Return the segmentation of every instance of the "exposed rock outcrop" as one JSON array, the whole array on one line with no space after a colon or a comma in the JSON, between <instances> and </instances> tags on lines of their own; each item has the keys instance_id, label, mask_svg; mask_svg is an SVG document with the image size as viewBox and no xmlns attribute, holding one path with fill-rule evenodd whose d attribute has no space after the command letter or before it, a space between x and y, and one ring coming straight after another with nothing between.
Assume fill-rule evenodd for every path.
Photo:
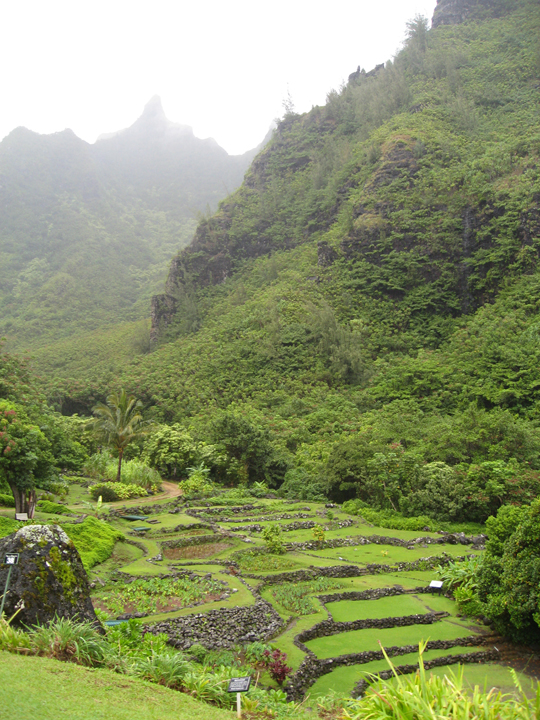
<instances>
[{"instance_id":1,"label":"exposed rock outcrop","mask_svg":"<svg viewBox=\"0 0 540 720\"><path fill-rule=\"evenodd\" d=\"M44 624L57 617L84 620L99 624L90 599L90 590L87 575L78 552L73 543L59 526L29 525L0 540L0 588L3 593L9 568L4 562L6 554L19 553L19 563L12 568L10 584L5 604L4 611L7 617L13 615L19 606L23 605L14 622L24 625Z\"/></svg>"},{"instance_id":2,"label":"exposed rock outcrop","mask_svg":"<svg viewBox=\"0 0 540 720\"><path fill-rule=\"evenodd\" d=\"M461 23L472 17L484 15L487 11L496 18L504 13L506 4L503 0L438 0L432 20L432 27L435 28L441 25L453 25Z\"/></svg>"}]
</instances>

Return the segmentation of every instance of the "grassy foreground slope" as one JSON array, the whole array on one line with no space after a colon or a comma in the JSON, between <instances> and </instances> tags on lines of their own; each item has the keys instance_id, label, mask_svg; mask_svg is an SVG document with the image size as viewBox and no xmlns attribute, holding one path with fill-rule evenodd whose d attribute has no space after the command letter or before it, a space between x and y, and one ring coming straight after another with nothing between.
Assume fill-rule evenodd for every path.
<instances>
[{"instance_id":1,"label":"grassy foreground slope","mask_svg":"<svg viewBox=\"0 0 540 720\"><path fill-rule=\"evenodd\" d=\"M0 720L10 720L15 717L21 720L55 720L61 716L72 720L131 720L135 717L141 720L222 720L234 717L233 713L198 702L186 695L158 685L120 675L108 670L86 668L46 658L17 656L9 653L0 652Z\"/></svg>"}]
</instances>

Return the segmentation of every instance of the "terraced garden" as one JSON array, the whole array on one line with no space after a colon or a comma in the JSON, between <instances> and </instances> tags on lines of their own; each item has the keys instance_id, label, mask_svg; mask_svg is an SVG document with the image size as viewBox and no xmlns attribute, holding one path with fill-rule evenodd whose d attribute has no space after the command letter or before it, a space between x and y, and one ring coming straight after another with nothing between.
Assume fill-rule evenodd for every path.
<instances>
[{"instance_id":1,"label":"terraced garden","mask_svg":"<svg viewBox=\"0 0 540 720\"><path fill-rule=\"evenodd\" d=\"M103 518L122 535L108 559L90 568L94 607L109 622L138 617L149 632L166 632L172 645L183 650L199 643L209 649L224 650L255 641L270 642L285 653L293 672L288 682L288 697L298 701L309 692L313 698L334 691L343 694L361 695L372 672L385 674L389 667L382 654L381 645L402 672L415 672L419 641L429 641L424 659L434 672L444 672L462 662L469 682L509 687L512 683L509 670L498 663L497 639L484 624L457 616L454 600L431 592L428 584L437 577L437 567L454 559L483 552L482 538L424 532L418 533L373 527L335 507L265 498L232 505L225 494L222 506L217 499L187 502L169 486L166 494L130 503L112 503ZM75 522L84 510L84 489L72 483L66 509L73 517L62 515L61 523ZM284 553L271 553L263 536L265 528L278 524ZM36 513L37 521L50 522L59 516ZM265 686L278 687L266 672L260 679Z\"/></svg>"}]
</instances>

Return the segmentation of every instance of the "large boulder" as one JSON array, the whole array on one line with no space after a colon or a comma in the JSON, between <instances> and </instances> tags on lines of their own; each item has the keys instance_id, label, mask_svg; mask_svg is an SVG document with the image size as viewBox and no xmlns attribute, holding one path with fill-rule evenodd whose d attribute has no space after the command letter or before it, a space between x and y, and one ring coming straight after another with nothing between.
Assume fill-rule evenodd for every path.
<instances>
[{"instance_id":1,"label":"large boulder","mask_svg":"<svg viewBox=\"0 0 540 720\"><path fill-rule=\"evenodd\" d=\"M24 607L17 615L14 623L28 625L45 624L56 617L70 618L89 621L100 626L91 602L88 578L77 550L62 528L56 525L29 525L0 540L0 596L4 591L9 566L4 563L6 554L19 553L19 563L12 568L9 590L5 602L4 613L8 618L15 613L22 600Z\"/></svg>"}]
</instances>

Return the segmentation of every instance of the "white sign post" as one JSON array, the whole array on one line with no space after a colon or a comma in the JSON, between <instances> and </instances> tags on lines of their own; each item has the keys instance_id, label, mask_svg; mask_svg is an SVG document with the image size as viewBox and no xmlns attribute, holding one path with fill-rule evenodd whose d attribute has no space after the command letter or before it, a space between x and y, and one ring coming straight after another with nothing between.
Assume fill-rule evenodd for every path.
<instances>
[{"instance_id":1,"label":"white sign post","mask_svg":"<svg viewBox=\"0 0 540 720\"><path fill-rule=\"evenodd\" d=\"M237 696L237 717L241 718L241 692L247 692L249 689L251 681L251 676L245 676L247 677L233 678L230 679L228 688L228 692L236 692Z\"/></svg>"},{"instance_id":2,"label":"white sign post","mask_svg":"<svg viewBox=\"0 0 540 720\"><path fill-rule=\"evenodd\" d=\"M14 565L18 564L19 557L19 553L12 553L10 554L6 554L5 559L3 563L9 566L4 593L2 597L2 601L0 607L0 618L2 617L5 601L7 594L9 586L11 574Z\"/></svg>"}]
</instances>

